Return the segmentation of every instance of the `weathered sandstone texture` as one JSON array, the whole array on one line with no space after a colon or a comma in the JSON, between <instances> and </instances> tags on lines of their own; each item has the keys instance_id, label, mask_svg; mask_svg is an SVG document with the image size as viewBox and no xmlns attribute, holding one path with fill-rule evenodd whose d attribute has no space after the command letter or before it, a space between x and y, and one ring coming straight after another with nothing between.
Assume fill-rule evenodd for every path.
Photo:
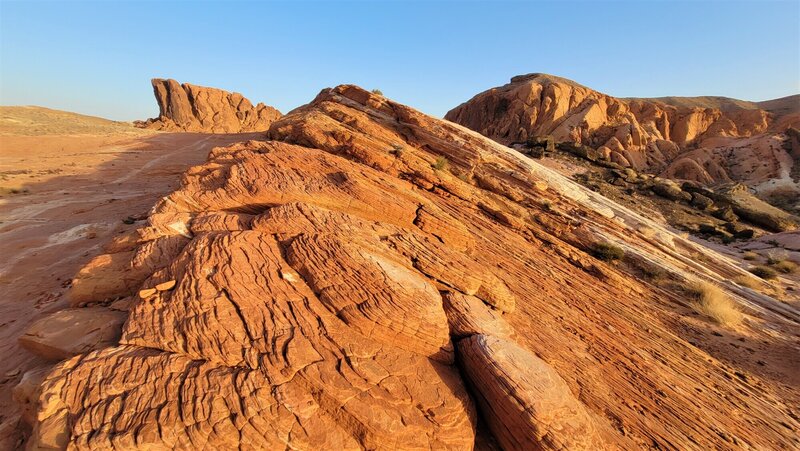
<instances>
[{"instance_id":1,"label":"weathered sandstone texture","mask_svg":"<svg viewBox=\"0 0 800 451\"><path fill-rule=\"evenodd\" d=\"M615 98L560 77L535 73L513 77L509 84L486 91L448 112L445 118L468 127L503 144L509 144L549 136L557 141L574 143L594 149L605 159L626 167L709 184L734 181L755 185L773 179L782 179L799 192L796 179L791 181L787 175L792 164L790 138L786 133L787 129L800 125L800 95L767 102L754 103L714 97L638 99Z\"/></svg>"},{"instance_id":2,"label":"weathered sandstone texture","mask_svg":"<svg viewBox=\"0 0 800 451\"><path fill-rule=\"evenodd\" d=\"M136 236L122 237L113 243L114 253L91 261L76 278L72 300L76 310L102 304L128 313L118 343L70 357L44 374L27 374L15 393L32 425L29 446L42 448L319 449L467 449L498 446L508 449L786 449L798 446L797 389L780 381L793 378L776 363L767 374L750 353L722 354L705 342L708 330L731 334L690 311L677 285L697 276L723 285L754 321L742 325L748 344L796 342L800 317L795 310L724 281L746 273L735 265L551 171L482 136L351 85L322 90L314 101L271 124L267 141L251 141L213 149L205 163L187 170L178 189L157 203ZM634 278L623 268L597 261L587 251L597 241L617 242L630 255L659 264L674 283L657 286ZM637 231L646 225L655 231L647 237Z\"/></svg>"},{"instance_id":3,"label":"weathered sandstone texture","mask_svg":"<svg viewBox=\"0 0 800 451\"><path fill-rule=\"evenodd\" d=\"M159 117L137 124L146 128L169 131L184 131L214 133L238 133L266 131L273 122L282 116L277 109L262 103L253 106L251 102L238 93L231 93L220 89L198 86L186 83L181 84L172 79L152 79L152 85L159 108Z\"/></svg>"}]
</instances>

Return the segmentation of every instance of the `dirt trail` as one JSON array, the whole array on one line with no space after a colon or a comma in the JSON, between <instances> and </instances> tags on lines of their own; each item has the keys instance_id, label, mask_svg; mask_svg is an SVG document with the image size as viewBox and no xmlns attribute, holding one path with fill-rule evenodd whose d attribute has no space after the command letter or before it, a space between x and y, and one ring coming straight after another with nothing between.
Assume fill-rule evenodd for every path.
<instances>
[{"instance_id":1,"label":"dirt trail","mask_svg":"<svg viewBox=\"0 0 800 451\"><path fill-rule=\"evenodd\" d=\"M0 355L5 356L0 362L0 429L4 429L19 416L11 399L11 390L25 371L44 362L19 347L17 339L30 323L45 313L65 308L68 302L62 297L78 268L99 252L113 236L135 226L123 224L123 219L147 212L157 199L177 187L182 172L189 166L202 162L213 147L253 138L258 135L217 135L178 133L160 133L140 136L0 136L0 256Z\"/></svg>"}]
</instances>

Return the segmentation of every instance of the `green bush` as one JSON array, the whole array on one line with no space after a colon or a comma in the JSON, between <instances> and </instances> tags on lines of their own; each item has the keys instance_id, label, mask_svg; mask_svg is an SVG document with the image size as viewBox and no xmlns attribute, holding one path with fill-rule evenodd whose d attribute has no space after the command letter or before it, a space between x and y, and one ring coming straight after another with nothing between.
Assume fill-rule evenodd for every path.
<instances>
[{"instance_id":1,"label":"green bush","mask_svg":"<svg viewBox=\"0 0 800 451\"><path fill-rule=\"evenodd\" d=\"M447 158L443 156L439 156L436 160L432 167L437 170L444 170L448 168L449 166L449 162Z\"/></svg>"},{"instance_id":2,"label":"green bush","mask_svg":"<svg viewBox=\"0 0 800 451\"><path fill-rule=\"evenodd\" d=\"M371 92L376 95L383 96L383 92L379 89L373 89Z\"/></svg>"},{"instance_id":3,"label":"green bush","mask_svg":"<svg viewBox=\"0 0 800 451\"><path fill-rule=\"evenodd\" d=\"M756 266L748 270L753 274L763 279L767 279L768 280L777 278L777 271L767 266Z\"/></svg>"},{"instance_id":4,"label":"green bush","mask_svg":"<svg viewBox=\"0 0 800 451\"><path fill-rule=\"evenodd\" d=\"M602 243L598 242L593 245L591 250L593 255L600 260L607 262L621 260L624 256L624 250L616 245L609 243Z\"/></svg>"}]
</instances>

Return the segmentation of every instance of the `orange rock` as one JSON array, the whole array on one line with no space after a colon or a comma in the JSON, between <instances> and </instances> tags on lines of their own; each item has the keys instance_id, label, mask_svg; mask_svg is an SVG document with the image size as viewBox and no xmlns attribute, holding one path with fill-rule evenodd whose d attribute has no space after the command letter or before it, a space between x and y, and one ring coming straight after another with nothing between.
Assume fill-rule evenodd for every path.
<instances>
[{"instance_id":1,"label":"orange rock","mask_svg":"<svg viewBox=\"0 0 800 451\"><path fill-rule=\"evenodd\" d=\"M170 281L163 282L156 285L155 288L158 291L166 291L170 290L174 288L176 284L176 280L168 280Z\"/></svg>"},{"instance_id":2,"label":"orange rock","mask_svg":"<svg viewBox=\"0 0 800 451\"><path fill-rule=\"evenodd\" d=\"M260 103L254 106L239 93L230 93L219 89L179 83L171 79L153 79L152 83L155 96L159 106L159 117L139 124L143 127L162 130L198 131L216 133L236 133L266 131L272 122L280 118L281 114L278 110Z\"/></svg>"},{"instance_id":3,"label":"orange rock","mask_svg":"<svg viewBox=\"0 0 800 451\"><path fill-rule=\"evenodd\" d=\"M521 143L533 138L549 136L560 142L573 142L597 148L602 156L619 165L656 173L664 171L672 176L709 183L737 180L756 184L771 178L780 178L783 171L788 171L787 161L791 160L776 142L785 140L787 128L800 123L800 103L795 96L768 102L755 103L717 97L635 99L616 98L588 88L568 79L539 73L513 77L509 84L483 92L448 112L444 118L470 128L503 144ZM701 167L717 166L707 175ZM687 164L686 160L693 160L699 167Z\"/></svg>"},{"instance_id":4,"label":"orange rock","mask_svg":"<svg viewBox=\"0 0 800 451\"><path fill-rule=\"evenodd\" d=\"M89 307L91 308L67 309L59 311L44 317L34 322L19 339L20 344L30 351L48 360L60 360L101 348L116 345L120 336L122 325L126 318L126 313L102 307Z\"/></svg>"},{"instance_id":5,"label":"orange rock","mask_svg":"<svg viewBox=\"0 0 800 451\"><path fill-rule=\"evenodd\" d=\"M776 381L794 376L780 364L761 370L755 359L768 358L744 349L777 344L773 330L796 338L800 317L787 307L725 283L743 270L639 215L464 127L435 118L350 85L323 90L314 101L271 124L266 142L249 141L212 150L205 163L186 170L180 187L157 203L139 233L134 250L92 260L77 276L84 301L109 303L118 298L131 299L119 346L89 352L58 364L43 381L29 447L277 448L316 449L465 449L497 443L510 448L794 448L799 424L783 406L797 404L797 391ZM759 320L745 323L747 340L737 347L715 345L688 310L677 282L689 273L720 282L734 299L756 307L747 311ZM621 243L626 253L664 268L676 282L658 287L637 279L626 265L606 265L585 252L598 241ZM165 281L175 281L174 288L145 300L127 295ZM614 136L622 147L645 139L629 127ZM669 239L641 240L640 226L650 227ZM442 157L448 161L437 170L431 164ZM730 415L747 405L747 415ZM746 380L730 374L747 370Z\"/></svg>"},{"instance_id":6,"label":"orange rock","mask_svg":"<svg viewBox=\"0 0 800 451\"><path fill-rule=\"evenodd\" d=\"M495 437L504 449L579 450L590 450L603 449L604 445L596 430L592 420L585 408L571 393L567 385L553 368L526 350L511 342L497 337L484 335L474 335L458 342L457 347L468 380L476 392L481 411Z\"/></svg>"}]
</instances>

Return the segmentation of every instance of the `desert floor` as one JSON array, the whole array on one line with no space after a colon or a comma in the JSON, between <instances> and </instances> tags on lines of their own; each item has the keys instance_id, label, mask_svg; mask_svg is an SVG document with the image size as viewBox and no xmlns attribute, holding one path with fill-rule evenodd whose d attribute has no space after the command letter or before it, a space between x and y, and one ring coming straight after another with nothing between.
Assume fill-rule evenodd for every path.
<instances>
[{"instance_id":1,"label":"desert floor","mask_svg":"<svg viewBox=\"0 0 800 451\"><path fill-rule=\"evenodd\" d=\"M31 323L44 314L66 308L68 301L63 297L79 267L101 251L101 247L113 237L135 226L125 224L123 220L145 214L158 198L175 189L180 182L180 174L189 166L202 162L213 147L257 137L253 135L219 135L147 132L125 127L113 131L100 127L97 134L90 134L91 128L87 126L77 135L56 135L69 130L33 130L29 127L21 127L18 133L5 127L0 135L0 276L0 368L0 443L14 434L19 413L10 393L27 369L46 363L20 347L16 339Z\"/></svg>"}]
</instances>

